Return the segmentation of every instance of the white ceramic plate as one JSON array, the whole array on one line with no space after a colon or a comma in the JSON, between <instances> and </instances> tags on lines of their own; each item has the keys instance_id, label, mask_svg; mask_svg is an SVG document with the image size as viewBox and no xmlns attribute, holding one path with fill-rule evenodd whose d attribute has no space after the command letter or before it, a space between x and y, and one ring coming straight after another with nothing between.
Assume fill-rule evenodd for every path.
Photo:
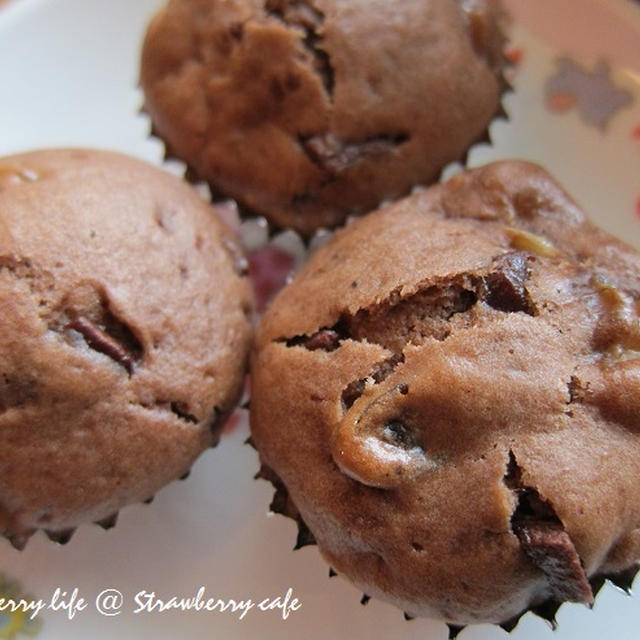
<instances>
[{"instance_id":1,"label":"white ceramic plate","mask_svg":"<svg viewBox=\"0 0 640 640\"><path fill-rule=\"evenodd\" d=\"M115 528L106 532L93 525L81 527L67 546L57 546L38 533L21 553L0 539L0 594L26 594L49 602L57 587L71 595L75 587L88 606L70 619L67 610L43 610L34 625L16 615L0 614L0 639L29 632L40 638L267 638L389 638L445 640L448 631L442 622L423 620L404 621L401 612L376 601L360 607L360 593L340 578L328 579L328 569L313 546L292 553L296 532L293 522L266 513L272 490L265 482L251 480L258 464L256 453L242 443L247 435L246 415L217 449L206 452L194 466L190 477L159 492L151 505L134 505L124 509ZM149 123L138 112L142 97L136 87L138 52L146 22L163 0L19 0L0 9L0 155L38 147L81 145L121 150L160 165L164 150L159 142L148 137ZM513 79L515 91L504 99L511 120L497 120L491 127L493 146L479 145L470 152L469 164L478 165L498 158L517 157L538 161L556 175L599 224L640 248L640 82L631 73L597 64L597 59L559 61L566 52L560 43L551 49L516 23L513 28L512 57L519 60ZM518 640L638 639L640 624L640 596L628 597L606 584L593 610L577 605L564 605L558 613L559 629L554 633L543 620L527 613L511 636ZM161 599L194 597L203 586L207 597L259 601L281 597L290 589L303 606L284 620L280 609L264 612L253 609L240 621L238 612L175 611L135 613L135 593L154 591ZM584 3L581 20L600 19L603 13L625 30L634 29L640 44L640 10L622 0L591 0ZM96 608L96 596L105 589L117 589L124 595L120 615L104 616ZM460 640L506 638L505 631L485 624L463 630ZM565 24L566 33L573 33L572 24Z\"/></svg>"}]
</instances>

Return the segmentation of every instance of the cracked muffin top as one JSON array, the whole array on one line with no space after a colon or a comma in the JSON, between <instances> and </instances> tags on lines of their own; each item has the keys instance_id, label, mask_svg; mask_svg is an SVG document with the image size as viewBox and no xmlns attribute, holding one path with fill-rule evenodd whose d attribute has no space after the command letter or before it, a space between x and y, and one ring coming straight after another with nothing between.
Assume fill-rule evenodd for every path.
<instances>
[{"instance_id":1,"label":"cracked muffin top","mask_svg":"<svg viewBox=\"0 0 640 640\"><path fill-rule=\"evenodd\" d=\"M50 150L0 159L0 531L19 548L36 529L45 528L54 539L63 539L82 521L109 521L124 504L148 499L163 485L187 472L197 455L217 441L223 417L233 410L242 386L251 331L251 297L249 283L238 271L233 235L197 193L165 172L119 154L80 150Z\"/></svg>"},{"instance_id":2,"label":"cracked muffin top","mask_svg":"<svg viewBox=\"0 0 640 640\"><path fill-rule=\"evenodd\" d=\"M488 123L498 110L502 88L503 43L495 0L171 0L149 25L142 54L141 81L155 133L165 141L168 153L186 161L195 175L209 183L215 191L236 199L245 209L266 216L276 226L292 227L305 234L341 223L348 215L368 212L384 200L405 195L413 185L432 182L446 163L462 158L470 145L485 136Z\"/></svg>"},{"instance_id":3,"label":"cracked muffin top","mask_svg":"<svg viewBox=\"0 0 640 640\"><path fill-rule=\"evenodd\" d=\"M262 474L279 488L273 507L300 520L306 542L313 537L331 566L367 593L396 604L411 615L439 616L453 624L515 621L524 610L553 611L562 600L590 603L604 576L633 573L640 558L640 331L640 254L593 225L546 172L534 165L513 160L457 175L447 182L379 210L345 228L316 253L263 317L252 362L251 433L263 464Z\"/></svg>"}]
</instances>

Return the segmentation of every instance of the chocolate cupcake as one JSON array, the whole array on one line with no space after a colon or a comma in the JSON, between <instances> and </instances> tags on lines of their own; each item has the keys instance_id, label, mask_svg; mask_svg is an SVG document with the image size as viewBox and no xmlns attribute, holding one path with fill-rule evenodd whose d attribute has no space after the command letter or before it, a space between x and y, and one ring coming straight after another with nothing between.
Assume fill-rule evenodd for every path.
<instances>
[{"instance_id":1,"label":"chocolate cupcake","mask_svg":"<svg viewBox=\"0 0 640 640\"><path fill-rule=\"evenodd\" d=\"M328 563L366 593L395 604L411 616L440 616L456 629L467 623L492 622L511 627L527 609L551 616L562 601L590 603L606 576L628 585L640 559L640 348L640 254L591 224L577 206L541 168L522 162L502 162L455 176L452 180L372 213L343 230L316 253L263 317L252 362L251 434L263 464L262 473L279 488L273 507L302 522L302 542L315 540Z\"/></svg>"},{"instance_id":2,"label":"chocolate cupcake","mask_svg":"<svg viewBox=\"0 0 640 640\"><path fill-rule=\"evenodd\" d=\"M267 217L274 226L291 227L308 236L317 228L340 225L348 215L367 212L384 200L406 195L414 185L434 182L445 164L462 158L472 143L486 136L488 123L501 108L503 54L498 9L494 0L381 0L377 2L345 0L171 0L149 25L142 54L141 81L155 133L165 141L168 153L186 161L193 176L208 182L214 191L235 199L247 210Z\"/></svg>"},{"instance_id":3,"label":"chocolate cupcake","mask_svg":"<svg viewBox=\"0 0 640 640\"><path fill-rule=\"evenodd\" d=\"M242 388L251 332L251 293L236 254L233 234L191 188L160 170L121 155L85 150L50 150L0 159L0 530L17 547L22 547L31 534L42 528L55 540L64 541L81 522L94 521L109 527L122 506L150 498L161 486L187 473L198 454L217 442L224 419L234 408Z\"/></svg>"}]
</instances>

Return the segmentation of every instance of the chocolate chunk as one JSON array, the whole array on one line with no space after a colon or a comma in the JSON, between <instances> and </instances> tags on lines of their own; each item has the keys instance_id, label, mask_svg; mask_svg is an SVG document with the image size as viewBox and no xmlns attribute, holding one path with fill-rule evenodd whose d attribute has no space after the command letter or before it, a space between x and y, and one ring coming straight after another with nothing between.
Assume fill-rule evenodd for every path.
<instances>
[{"instance_id":1,"label":"chocolate chunk","mask_svg":"<svg viewBox=\"0 0 640 640\"><path fill-rule=\"evenodd\" d=\"M338 348L341 337L339 333L333 329L322 329L309 336L299 336L286 340L287 346L302 346L308 350L313 351L318 350L322 350L330 352Z\"/></svg>"},{"instance_id":2,"label":"chocolate chunk","mask_svg":"<svg viewBox=\"0 0 640 640\"><path fill-rule=\"evenodd\" d=\"M394 354L393 356L375 366L374 370L372 371L371 376L376 384L378 384L386 379L393 371L397 365L404 361L404 354Z\"/></svg>"},{"instance_id":3,"label":"chocolate chunk","mask_svg":"<svg viewBox=\"0 0 640 640\"><path fill-rule=\"evenodd\" d=\"M378 384L386 379L394 370L399 363L404 362L404 354L397 353L389 358L375 365L371 373L368 377L373 379L374 383ZM352 382L344 389L341 397L344 409L349 409L364 392L367 378L363 378Z\"/></svg>"},{"instance_id":4,"label":"chocolate chunk","mask_svg":"<svg viewBox=\"0 0 640 640\"><path fill-rule=\"evenodd\" d=\"M560 602L570 601L591 604L593 600L593 593L576 548L550 503L542 498L535 488L523 486L522 472L512 451L510 451L507 469L504 479L505 485L517 493L518 502L511 519L512 530L517 537L525 554L545 575L552 591L553 600Z\"/></svg>"},{"instance_id":5,"label":"chocolate chunk","mask_svg":"<svg viewBox=\"0 0 640 640\"><path fill-rule=\"evenodd\" d=\"M327 168L334 164L337 166L337 160L340 156L343 150L343 146L335 135L328 133L311 136L308 138L302 138L300 141L304 149L312 161L323 168Z\"/></svg>"},{"instance_id":6,"label":"chocolate chunk","mask_svg":"<svg viewBox=\"0 0 640 640\"><path fill-rule=\"evenodd\" d=\"M313 335L306 341L305 346L308 350L317 350L332 351L338 348L339 344L339 335L333 330L326 329L318 332Z\"/></svg>"},{"instance_id":7,"label":"chocolate chunk","mask_svg":"<svg viewBox=\"0 0 640 640\"><path fill-rule=\"evenodd\" d=\"M521 311L531 315L536 315L536 308L525 286L525 282L530 276L530 271L527 254L520 252L512 252L504 255L497 259L493 271L484 277L484 294L483 298L486 303L497 310L508 312L516 312Z\"/></svg>"},{"instance_id":8,"label":"chocolate chunk","mask_svg":"<svg viewBox=\"0 0 640 640\"><path fill-rule=\"evenodd\" d=\"M65 329L71 329L76 331L82 335L89 347L107 356L125 368L129 375L133 374L134 360L131 354L113 337L101 328L86 318L79 315L67 325Z\"/></svg>"},{"instance_id":9,"label":"chocolate chunk","mask_svg":"<svg viewBox=\"0 0 640 640\"><path fill-rule=\"evenodd\" d=\"M533 518L524 518L513 523L513 529L519 540L523 550L531 560L546 576L555 598L561 601L580 602L589 604L593 603L593 593L572 540L559 522L537 520Z\"/></svg>"},{"instance_id":10,"label":"chocolate chunk","mask_svg":"<svg viewBox=\"0 0 640 640\"><path fill-rule=\"evenodd\" d=\"M360 142L347 142L339 140L333 133L326 133L300 139L300 143L311 160L322 169L331 173L338 173L347 169L365 157L379 156L391 153L398 147L408 141L409 137L403 133L392 135L379 135Z\"/></svg>"},{"instance_id":11,"label":"chocolate chunk","mask_svg":"<svg viewBox=\"0 0 640 640\"><path fill-rule=\"evenodd\" d=\"M82 342L78 340L78 334L84 338L84 342L92 349L109 357L125 369L131 377L135 366L144 356L144 349L131 327L114 314L108 294L102 286L92 281L82 281L66 294L60 305L49 313L47 319L49 328L54 331L63 332L67 340L74 346L81 346Z\"/></svg>"}]
</instances>

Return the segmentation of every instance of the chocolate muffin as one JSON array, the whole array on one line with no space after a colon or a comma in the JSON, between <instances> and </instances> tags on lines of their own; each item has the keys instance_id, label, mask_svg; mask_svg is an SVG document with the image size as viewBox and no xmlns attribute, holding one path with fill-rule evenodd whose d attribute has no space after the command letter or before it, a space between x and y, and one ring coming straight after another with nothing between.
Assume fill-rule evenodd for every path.
<instances>
[{"instance_id":1,"label":"chocolate muffin","mask_svg":"<svg viewBox=\"0 0 640 640\"><path fill-rule=\"evenodd\" d=\"M238 268L233 235L212 210L189 186L153 167L114 153L79 150L51 150L0 158L0 532L20 548L34 531L44 528L54 540L65 541L78 524L91 520L110 526L121 506L150 498L161 487L189 470L197 455L218 440L224 418L235 407L243 382L251 332L251 297L249 284Z\"/></svg>"},{"instance_id":2,"label":"chocolate muffin","mask_svg":"<svg viewBox=\"0 0 640 640\"><path fill-rule=\"evenodd\" d=\"M149 25L142 54L141 82L156 135L164 139L169 153L185 160L195 175L251 211L266 216L274 225L294 228L307 236L320 226L336 226L350 214L369 212L384 199L394 199L407 193L415 185L435 181L445 163L462 158L471 144L486 135L487 125L499 109L502 89L503 39L498 25L499 11L494 0L221 0L171 0Z\"/></svg>"},{"instance_id":3,"label":"chocolate muffin","mask_svg":"<svg viewBox=\"0 0 640 640\"><path fill-rule=\"evenodd\" d=\"M263 318L252 362L252 436L264 466L261 473L280 488L274 506L308 526L303 542L315 539L328 563L369 595L392 602L412 616L438 616L455 626L473 622L514 623L520 613L531 608L552 614L564 600L590 604L605 575L629 580L640 560L640 280L640 254L593 225L548 174L535 165L512 160L456 175L448 182L381 209L347 227L315 253L290 286L283 290Z\"/></svg>"}]
</instances>

